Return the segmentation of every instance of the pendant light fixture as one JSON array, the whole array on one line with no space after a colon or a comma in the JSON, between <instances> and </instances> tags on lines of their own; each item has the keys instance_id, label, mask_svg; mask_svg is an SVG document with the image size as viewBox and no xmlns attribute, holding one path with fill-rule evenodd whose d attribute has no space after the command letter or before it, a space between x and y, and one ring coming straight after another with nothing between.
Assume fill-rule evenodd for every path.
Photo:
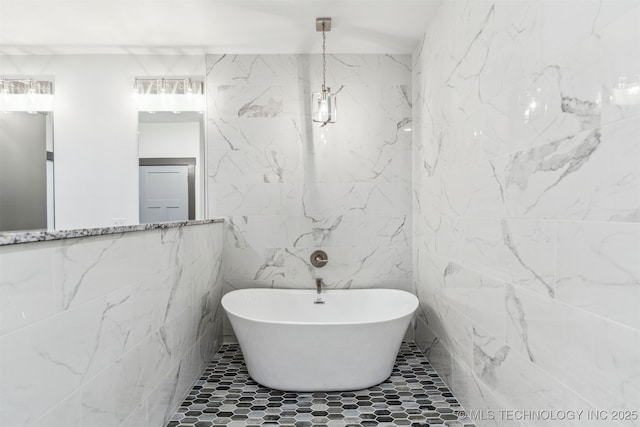
<instances>
[{"instance_id":1,"label":"pendant light fixture","mask_svg":"<svg viewBox=\"0 0 640 427\"><path fill-rule=\"evenodd\" d=\"M316 18L316 31L322 32L322 67L323 67L321 92L312 93L312 105L313 107L312 118L314 122L321 123L321 128L329 123L335 123L336 119L336 97L326 85L326 32L331 30L331 18Z\"/></svg>"}]
</instances>

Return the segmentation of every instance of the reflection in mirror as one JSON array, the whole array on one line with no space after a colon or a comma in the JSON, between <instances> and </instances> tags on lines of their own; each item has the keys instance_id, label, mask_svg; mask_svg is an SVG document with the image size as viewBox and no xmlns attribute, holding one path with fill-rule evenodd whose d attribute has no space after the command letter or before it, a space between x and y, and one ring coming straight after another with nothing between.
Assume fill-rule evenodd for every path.
<instances>
[{"instance_id":1,"label":"reflection in mirror","mask_svg":"<svg viewBox=\"0 0 640 427\"><path fill-rule=\"evenodd\" d=\"M139 189L140 223L150 223L204 218L204 125L203 114L199 112L139 112L138 121L139 165Z\"/></svg>"},{"instance_id":2,"label":"reflection in mirror","mask_svg":"<svg viewBox=\"0 0 640 427\"><path fill-rule=\"evenodd\" d=\"M39 229L54 229L53 206L53 144L52 113L38 112L2 112L0 116L0 232Z\"/></svg>"}]
</instances>

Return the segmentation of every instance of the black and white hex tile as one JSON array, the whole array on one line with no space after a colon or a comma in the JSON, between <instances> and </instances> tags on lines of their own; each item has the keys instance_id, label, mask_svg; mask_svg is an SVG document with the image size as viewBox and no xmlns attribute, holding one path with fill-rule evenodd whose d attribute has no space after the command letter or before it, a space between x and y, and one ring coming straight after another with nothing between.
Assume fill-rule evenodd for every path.
<instances>
[{"instance_id":1,"label":"black and white hex tile","mask_svg":"<svg viewBox=\"0 0 640 427\"><path fill-rule=\"evenodd\" d=\"M447 387L413 343L403 343L390 378L380 385L354 392L330 392L296 393L273 390L259 385L249 377L239 346L235 344L224 345L179 408L173 415L167 427L216 427L220 426L237 427L262 426L301 427L313 426L340 427L355 426L474 427L468 418L460 419L457 414L462 408Z\"/></svg>"}]
</instances>

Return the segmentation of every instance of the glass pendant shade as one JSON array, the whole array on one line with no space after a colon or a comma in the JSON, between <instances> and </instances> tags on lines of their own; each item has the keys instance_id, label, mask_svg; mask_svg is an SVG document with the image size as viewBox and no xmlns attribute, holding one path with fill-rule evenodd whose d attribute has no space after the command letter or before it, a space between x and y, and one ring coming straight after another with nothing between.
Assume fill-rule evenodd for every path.
<instances>
[{"instance_id":1,"label":"glass pendant shade","mask_svg":"<svg viewBox=\"0 0 640 427\"><path fill-rule=\"evenodd\" d=\"M330 88L328 88L322 92L314 93L312 95L312 103L313 107L312 118L314 122L325 124L330 123L335 123L337 110L336 105L336 96L330 92Z\"/></svg>"}]
</instances>

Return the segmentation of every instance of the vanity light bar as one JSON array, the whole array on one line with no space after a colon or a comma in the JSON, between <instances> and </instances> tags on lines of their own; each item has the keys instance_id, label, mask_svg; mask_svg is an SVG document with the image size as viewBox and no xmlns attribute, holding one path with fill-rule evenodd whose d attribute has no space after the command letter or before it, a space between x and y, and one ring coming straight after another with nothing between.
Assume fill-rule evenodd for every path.
<instances>
[{"instance_id":1,"label":"vanity light bar","mask_svg":"<svg viewBox=\"0 0 640 427\"><path fill-rule=\"evenodd\" d=\"M0 112L28 112L32 113L39 112L53 111L54 103L53 95L54 89L53 82L49 81L43 81L25 78L18 79L0 79Z\"/></svg>"},{"instance_id":2,"label":"vanity light bar","mask_svg":"<svg viewBox=\"0 0 640 427\"><path fill-rule=\"evenodd\" d=\"M38 81L30 79L0 79L0 95L21 95L42 94L46 94L48 95L53 94L53 82L49 81Z\"/></svg>"},{"instance_id":3,"label":"vanity light bar","mask_svg":"<svg viewBox=\"0 0 640 427\"><path fill-rule=\"evenodd\" d=\"M158 78L146 77L144 78L136 78L133 83L133 91L135 107L138 111L152 112L168 111L176 113L187 111L201 112L205 110L205 106L204 85L203 81L190 78Z\"/></svg>"},{"instance_id":4,"label":"vanity light bar","mask_svg":"<svg viewBox=\"0 0 640 427\"><path fill-rule=\"evenodd\" d=\"M178 95L185 95L194 94L199 95L204 94L204 85L202 81L189 78L136 78L134 82L134 92L139 95L161 95L165 94Z\"/></svg>"}]
</instances>

